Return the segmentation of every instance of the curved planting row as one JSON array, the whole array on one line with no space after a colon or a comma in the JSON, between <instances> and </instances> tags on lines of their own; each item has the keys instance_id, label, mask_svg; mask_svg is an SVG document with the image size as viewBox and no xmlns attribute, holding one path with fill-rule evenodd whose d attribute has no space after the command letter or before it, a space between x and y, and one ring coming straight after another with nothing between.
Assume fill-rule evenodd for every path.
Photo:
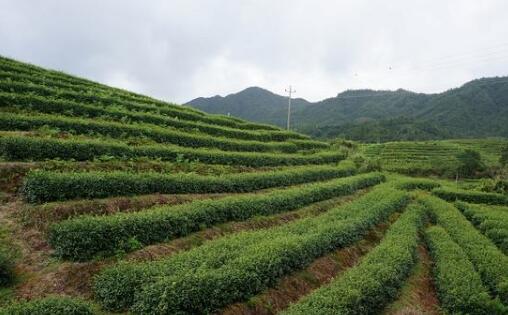
<instances>
[{"instance_id":1,"label":"curved planting row","mask_svg":"<svg viewBox=\"0 0 508 315\"><path fill-rule=\"evenodd\" d=\"M497 208L484 206L485 205L475 205L462 202L457 202L456 205L459 210L481 231L489 238L502 250L506 253L508 253L508 208L502 210Z\"/></svg>"},{"instance_id":2,"label":"curved planting row","mask_svg":"<svg viewBox=\"0 0 508 315\"><path fill-rule=\"evenodd\" d=\"M305 139L307 138L298 134L284 131L272 131L256 130L256 131L237 129L193 121L183 120L174 117L161 115L147 112L134 111L111 106L103 107L96 103L88 104L75 102L71 100L66 100L56 99L28 94L23 95L12 93L4 93L0 92L0 107L7 107L14 106L26 110L34 110L41 113L56 114L61 114L67 116L80 116L94 118L101 118L108 117L117 120L123 120L127 119L134 122L148 123L171 127L190 132L194 132L199 131L210 135L228 137L246 140L269 141L285 141L291 139ZM327 147L326 143L310 140L306 140L306 145L314 147Z\"/></svg>"},{"instance_id":3,"label":"curved planting row","mask_svg":"<svg viewBox=\"0 0 508 315\"><path fill-rule=\"evenodd\" d=\"M456 243L460 245L479 273L485 285L498 296L503 303L508 304L508 257L501 252L488 238L483 235L463 216L459 210L452 205L440 199L430 196L423 196L418 199L429 209L437 224L441 225L449 234Z\"/></svg>"},{"instance_id":4,"label":"curved planting row","mask_svg":"<svg viewBox=\"0 0 508 315\"><path fill-rule=\"evenodd\" d=\"M75 133L88 135L93 134L100 134L122 139L126 136L148 138L160 143L168 143L186 147L199 148L205 147L216 148L228 151L244 151L267 152L271 151L294 152L298 150L297 144L289 142L265 142L241 140L232 140L199 134L188 133L161 127L156 125L146 124L129 124L93 119L73 118L47 114L23 114L5 113L0 118L0 130L11 130L30 131L44 126L48 126L62 130Z\"/></svg>"},{"instance_id":5,"label":"curved planting row","mask_svg":"<svg viewBox=\"0 0 508 315\"><path fill-rule=\"evenodd\" d=\"M0 78L8 82L16 81L19 83L31 83L36 89L41 85L47 88L58 88L58 93L61 97L66 91L79 93L70 95L75 97L88 99L88 97L101 96L105 97L106 102L112 98L125 102L151 106L156 110L175 115L184 115L189 119L201 119L209 122L243 129L258 130L280 130L280 128L265 124L249 122L242 119L216 114L208 114L191 106L173 104L129 91L118 88L108 86L85 79L69 75L62 72L45 69L35 66L0 57L0 74Z\"/></svg>"},{"instance_id":6,"label":"curved planting row","mask_svg":"<svg viewBox=\"0 0 508 315\"><path fill-rule=\"evenodd\" d=\"M30 202L42 202L80 198L101 198L114 196L148 194L153 193L207 193L246 192L280 186L286 186L327 179L343 176L352 173L351 167L323 166L316 166L310 167L305 166L288 170L260 172L237 174L230 174L222 176L206 176L185 173L175 174L164 174L151 172L143 173L136 173L116 171L112 172L66 172L38 171L30 172L25 178L22 190L25 199Z\"/></svg>"},{"instance_id":7,"label":"curved planting row","mask_svg":"<svg viewBox=\"0 0 508 315\"><path fill-rule=\"evenodd\" d=\"M424 190L431 190L433 189L442 186L437 182L429 179L415 178L410 178L406 179L401 179L396 181L395 186L395 187L399 189L410 190L417 190L415 189Z\"/></svg>"},{"instance_id":8,"label":"curved planting row","mask_svg":"<svg viewBox=\"0 0 508 315\"><path fill-rule=\"evenodd\" d=\"M14 82L10 80L2 80L0 83L0 90L26 94L28 93L56 97L60 99L64 99L88 103L101 103L105 105L118 105L132 108L135 107L142 110L149 110L183 119L198 121L241 129L260 130L281 130L273 126L247 122L220 115L212 115L177 105L166 103L162 105L155 103L146 103L134 102L131 100L125 100L120 97L113 96L106 91L106 96L102 93L81 93L70 90L57 89L39 85L29 84L21 82Z\"/></svg>"},{"instance_id":9,"label":"curved planting row","mask_svg":"<svg viewBox=\"0 0 508 315\"><path fill-rule=\"evenodd\" d=\"M383 306L393 299L409 274L417 258L418 233L423 223L425 215L423 208L412 204L389 229L379 245L364 257L359 265L350 269L327 285L318 289L281 314L288 315L306 315L311 314L315 315L344 314L370 314L382 310Z\"/></svg>"},{"instance_id":10,"label":"curved planting row","mask_svg":"<svg viewBox=\"0 0 508 315\"><path fill-rule=\"evenodd\" d=\"M96 314L88 303L83 301L66 297L55 297L57 296L15 304L5 308L0 308L0 314L3 315L91 315Z\"/></svg>"},{"instance_id":11,"label":"curved planting row","mask_svg":"<svg viewBox=\"0 0 508 315\"><path fill-rule=\"evenodd\" d=\"M198 201L178 206L167 206L157 207L134 213L121 213L109 216L84 216L54 224L50 227L49 236L49 242L60 257L76 260L85 260L90 259L98 253L109 254L119 249L129 250L128 246L133 240L144 245L152 244L187 235L198 230L223 222L244 220L256 215L268 215L297 209L312 203L352 193L357 190L380 183L383 179L382 174L367 174L343 179L337 179L321 183L310 184L304 187L297 187L277 190L268 193L228 197L217 200Z\"/></svg>"},{"instance_id":12,"label":"curved planting row","mask_svg":"<svg viewBox=\"0 0 508 315\"><path fill-rule=\"evenodd\" d=\"M433 272L440 302L442 307L451 314L504 314L506 310L499 301L494 301L490 298L488 290L483 284L480 276L462 248L456 243L452 239L443 228L435 226L426 230L425 236L434 264Z\"/></svg>"},{"instance_id":13,"label":"curved planting row","mask_svg":"<svg viewBox=\"0 0 508 315\"><path fill-rule=\"evenodd\" d=\"M371 227L386 219L393 213L403 208L409 200L407 194L384 187L380 187L347 205L333 209L319 216L305 219L270 229L240 233L209 242L202 246L157 262L134 264L122 264L106 269L97 276L94 286L96 297L105 308L119 310L129 308L136 314L198 314L209 313L236 301L244 300L275 284L278 279L294 270L301 269L317 258L338 247L346 246L363 237Z\"/></svg>"},{"instance_id":14,"label":"curved planting row","mask_svg":"<svg viewBox=\"0 0 508 315\"><path fill-rule=\"evenodd\" d=\"M140 95L130 91L98 84L77 83L76 80L87 80L81 78L66 76L51 75L51 70L46 70L42 69L38 72L28 71L24 65L14 66L5 64L0 58L0 79L9 82L13 81L28 84L32 84L51 88L55 88L65 90L69 90L80 93L88 93L101 94L105 96L115 96L127 101L156 106L173 107L179 110L190 112L200 115L205 115L205 113L199 110L189 106L182 106L162 101L146 96Z\"/></svg>"},{"instance_id":15,"label":"curved planting row","mask_svg":"<svg viewBox=\"0 0 508 315\"><path fill-rule=\"evenodd\" d=\"M481 203L499 205L508 205L508 196L502 194L481 192L477 191L464 190L447 188L442 188L438 189L435 189L431 192L442 199L449 201L453 201L460 200L468 202L477 203Z\"/></svg>"},{"instance_id":16,"label":"curved planting row","mask_svg":"<svg viewBox=\"0 0 508 315\"><path fill-rule=\"evenodd\" d=\"M150 108L140 108L136 105L128 104L121 106L109 106L99 103L91 103L77 102L71 99L61 99L31 94L21 94L0 92L0 106L4 107L11 106L16 106L22 109L31 109L46 113L61 113L65 115L73 115L95 117L107 116L112 118L121 119L128 119L132 121L158 124L177 128L189 131L194 131L198 130L212 135L225 136L248 140L273 141L282 141L288 139L308 139L308 137L292 132L281 130L251 130L239 129L197 121L180 119L174 115L162 115L158 113L158 109L150 111Z\"/></svg>"},{"instance_id":17,"label":"curved planting row","mask_svg":"<svg viewBox=\"0 0 508 315\"><path fill-rule=\"evenodd\" d=\"M67 140L17 136L0 137L0 155L5 159L13 161L26 160L63 159L67 160L72 159L80 161L92 160L102 156L109 156L125 159L144 157L169 161L173 161L178 158L192 160L198 160L203 163L212 164L239 165L256 167L269 166L317 164L335 163L344 159L345 155L341 152L325 152L305 155L299 154L286 154L243 152L232 152L209 149L197 149L166 145L154 145L130 146L121 142L86 140Z\"/></svg>"},{"instance_id":18,"label":"curved planting row","mask_svg":"<svg viewBox=\"0 0 508 315\"><path fill-rule=\"evenodd\" d=\"M135 101L167 107L177 107L179 110L193 112L201 115L205 115L205 113L197 109L187 106L181 106L155 99L151 97L126 90L120 88L112 87L83 78L70 75L63 72L47 69L31 64L21 62L0 56L0 70L5 73L1 78L7 80L27 81L43 85L62 84L65 86L55 86L68 89L70 87L79 88L79 91L98 94L113 95L125 98L129 100Z\"/></svg>"}]
</instances>

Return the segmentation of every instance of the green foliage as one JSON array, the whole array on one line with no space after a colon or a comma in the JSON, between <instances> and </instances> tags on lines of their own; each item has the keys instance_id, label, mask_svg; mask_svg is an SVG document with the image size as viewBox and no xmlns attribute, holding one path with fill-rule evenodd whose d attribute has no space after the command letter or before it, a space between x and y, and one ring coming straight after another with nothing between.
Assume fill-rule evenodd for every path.
<instances>
[{"instance_id":1,"label":"green foliage","mask_svg":"<svg viewBox=\"0 0 508 315\"><path fill-rule=\"evenodd\" d=\"M102 103L108 105L117 105L128 106L132 110L148 110L163 113L172 117L176 117L187 120L196 121L226 126L235 128L257 130L281 130L273 126L266 125L248 122L219 115L206 115L202 112L196 110L189 107L176 105L149 98L145 96L133 95L133 93L118 89L116 89L83 79L70 76L62 73L35 67L28 69L29 65L0 57L0 69L11 71L11 74L7 76L7 81L11 81L11 85L8 90L26 93L33 93L41 95L53 94L59 98L78 101L88 103ZM46 85L54 81L52 79L78 85L80 92L65 87L56 91L49 89ZM25 85L19 84L12 86L12 81L16 81L16 73L23 73L30 74L31 82L39 76L38 84ZM40 85L42 79L44 84Z\"/></svg>"},{"instance_id":2,"label":"green foliage","mask_svg":"<svg viewBox=\"0 0 508 315\"><path fill-rule=\"evenodd\" d=\"M283 141L293 139L306 139L305 136L290 132L280 130L248 130L236 129L229 127L223 127L197 121L182 120L171 116L162 115L158 113L152 113L150 108L143 108L148 112L129 111L139 109L137 106L130 103L119 108L107 104L95 103L90 104L77 102L72 99L68 100L30 94L26 94L8 93L0 92L0 107L14 107L25 110L28 109L42 113L53 114L61 114L67 116L77 116L93 118L107 118L112 120L121 121L128 120L132 122L147 123L155 124L164 127L170 127L180 129L189 132L199 131L211 135L247 140L268 141ZM324 144L316 141L307 140L304 144ZM0 91L5 83L0 81Z\"/></svg>"},{"instance_id":3,"label":"green foliage","mask_svg":"<svg viewBox=\"0 0 508 315\"><path fill-rule=\"evenodd\" d=\"M160 143L168 143L186 147L199 148L203 147L216 148L227 151L244 151L267 152L271 151L294 152L298 151L298 145L291 142L265 142L241 140L233 140L199 134L194 134L147 124L127 124L96 119L92 120L90 119L63 117L58 115L34 114L16 114L4 113L0 118L0 125L2 130L14 130L29 131L42 126L48 126L76 134L90 135L99 134L121 139L127 136L136 137L146 137Z\"/></svg>"},{"instance_id":4,"label":"green foliage","mask_svg":"<svg viewBox=\"0 0 508 315\"><path fill-rule=\"evenodd\" d=\"M142 244L146 245L188 235L190 233L219 223L231 221L241 221L257 215L268 215L293 210L320 201L332 198L337 196L350 194L359 189L377 184L383 180L383 176L379 174L367 174L343 179L338 179L326 182L310 184L307 186L276 190L270 193L228 197L217 200L196 201L191 203L178 206L162 206L135 213L121 213L114 215L100 217L94 216L84 216L54 224L49 230L49 243L55 248L56 254L64 258L76 260L87 260L99 253L103 255L111 254L115 249L123 247L127 240L134 238Z\"/></svg>"},{"instance_id":5,"label":"green foliage","mask_svg":"<svg viewBox=\"0 0 508 315\"><path fill-rule=\"evenodd\" d=\"M506 166L508 163L508 146L507 146L502 150L499 162L502 164L500 165Z\"/></svg>"},{"instance_id":6,"label":"green foliage","mask_svg":"<svg viewBox=\"0 0 508 315\"><path fill-rule=\"evenodd\" d=\"M6 308L0 310L0 315L91 315L95 314L89 304L80 300L66 297L48 297L43 299L15 304Z\"/></svg>"},{"instance_id":7,"label":"green foliage","mask_svg":"<svg viewBox=\"0 0 508 315\"><path fill-rule=\"evenodd\" d=\"M475 203L480 203L498 205L508 205L508 196L502 194L481 192L477 191L455 189L449 188L437 188L432 191L433 194L445 200L450 201L462 200L463 201Z\"/></svg>"},{"instance_id":8,"label":"green foliage","mask_svg":"<svg viewBox=\"0 0 508 315\"><path fill-rule=\"evenodd\" d=\"M32 171L25 178L22 189L23 196L29 202L44 202L77 198L101 198L114 196L148 194L153 193L179 194L186 193L207 193L246 192L273 187L293 185L344 176L352 173L351 167L346 169L335 166L325 166L301 167L296 167L288 170L246 173L242 174L230 174L223 176L205 176L193 174L162 174L151 172L143 173L117 172L73 172L65 173L46 171Z\"/></svg>"},{"instance_id":9,"label":"green foliage","mask_svg":"<svg viewBox=\"0 0 508 315\"><path fill-rule=\"evenodd\" d=\"M508 103L508 81L506 77L494 77L472 81L460 87L437 94L422 94L403 90L389 91L358 90L348 91L316 103L311 103L301 99L296 100L292 115L294 128L300 131L321 138L345 138L365 142L470 138L476 137L481 138L492 136L508 137L508 108L504 105ZM286 122L287 107L283 97L258 88L251 88L244 91L224 97L200 98L190 101L189 104L204 111L224 114L230 112L236 116L259 122L271 123L283 127Z\"/></svg>"},{"instance_id":10,"label":"green foliage","mask_svg":"<svg viewBox=\"0 0 508 315\"><path fill-rule=\"evenodd\" d=\"M429 191L441 186L438 182L429 179L419 178L409 178L411 179L406 179L398 180L395 185L395 187L399 189L410 190L417 190L415 189L424 190L429 190Z\"/></svg>"},{"instance_id":11,"label":"green foliage","mask_svg":"<svg viewBox=\"0 0 508 315\"><path fill-rule=\"evenodd\" d=\"M470 177L474 175L485 168L485 166L482 161L480 153L470 149L468 149L462 152L457 155L457 159L459 163L457 170L458 174L466 177Z\"/></svg>"},{"instance_id":12,"label":"green foliage","mask_svg":"<svg viewBox=\"0 0 508 315\"><path fill-rule=\"evenodd\" d=\"M459 210L452 205L440 199L430 196L420 196L419 199L430 211L435 222L446 230L455 243L459 244L480 275L485 285L493 292L497 295L504 304L508 304L508 257L501 252L488 238L483 235L463 216Z\"/></svg>"},{"instance_id":13,"label":"green foliage","mask_svg":"<svg viewBox=\"0 0 508 315\"><path fill-rule=\"evenodd\" d=\"M197 160L203 163L212 164L241 165L255 167L268 166L336 163L345 158L344 152L325 152L308 155L243 152L230 152L211 149L198 149L164 145L151 145L131 146L121 142L86 140L69 140L14 136L0 137L0 156L8 160L31 160L36 161L59 158L59 159L83 161L92 160L101 156L113 156L119 158L132 158L145 157L153 159L160 159L166 161L173 161L178 159Z\"/></svg>"},{"instance_id":14,"label":"green foliage","mask_svg":"<svg viewBox=\"0 0 508 315\"><path fill-rule=\"evenodd\" d=\"M6 286L10 285L13 282L14 278L14 262L12 256L4 250L0 248L0 288Z\"/></svg>"},{"instance_id":15,"label":"green foliage","mask_svg":"<svg viewBox=\"0 0 508 315\"><path fill-rule=\"evenodd\" d=\"M478 189L484 192L490 192L504 194L508 194L508 180L500 178L501 177L497 177L493 179L483 179Z\"/></svg>"},{"instance_id":16,"label":"green foliage","mask_svg":"<svg viewBox=\"0 0 508 315\"><path fill-rule=\"evenodd\" d=\"M416 250L418 243L418 232L423 224L424 218L423 208L416 205L411 205L390 228L379 245L365 256L357 266L347 270L344 274L337 277L331 283L320 288L293 305L286 311L281 314L285 315L330 314L377 314L385 304L393 299L409 274L417 258Z\"/></svg>"},{"instance_id":17,"label":"green foliage","mask_svg":"<svg viewBox=\"0 0 508 315\"><path fill-rule=\"evenodd\" d=\"M504 253L508 253L508 208L497 208L490 206L468 204L463 202L456 202L457 207L472 223L498 246Z\"/></svg>"},{"instance_id":18,"label":"green foliage","mask_svg":"<svg viewBox=\"0 0 508 315\"><path fill-rule=\"evenodd\" d=\"M460 246L456 244L443 228L435 226L426 230L425 237L432 257L434 262L434 276L440 302L442 307L451 314L476 314L480 315L487 314L503 314L506 309L499 301L492 301L487 290L484 286L481 279L474 266L469 260L467 256Z\"/></svg>"},{"instance_id":19,"label":"green foliage","mask_svg":"<svg viewBox=\"0 0 508 315\"><path fill-rule=\"evenodd\" d=\"M346 246L363 237L369 229L405 206L409 199L406 193L383 187L379 187L371 192L348 204L333 209L316 217L312 217L269 229L239 233L209 242L201 246L157 262L122 264L105 269L96 277L94 287L96 297L106 309L126 309L135 304L131 311L144 314L161 312L167 314L196 314L209 313L228 304L245 299L271 286L281 277L294 270L303 268L315 259L338 247Z\"/></svg>"}]
</instances>

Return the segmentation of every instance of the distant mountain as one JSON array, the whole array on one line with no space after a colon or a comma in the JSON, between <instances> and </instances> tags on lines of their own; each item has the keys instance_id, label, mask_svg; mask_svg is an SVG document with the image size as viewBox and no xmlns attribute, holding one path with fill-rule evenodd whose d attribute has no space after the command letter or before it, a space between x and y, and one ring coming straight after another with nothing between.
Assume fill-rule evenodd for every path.
<instances>
[{"instance_id":1,"label":"distant mountain","mask_svg":"<svg viewBox=\"0 0 508 315\"><path fill-rule=\"evenodd\" d=\"M315 136L325 138L342 137L369 142L399 140L417 140L500 136L508 138L508 77L496 77L480 79L469 82L458 88L435 94L417 93L400 89L395 91L349 90L322 101L313 103L300 99L293 100L292 123L295 129ZM287 98L260 88L249 88L241 92L223 97L201 98L190 101L186 104L212 113L228 114L255 121L286 126Z\"/></svg>"},{"instance_id":2,"label":"distant mountain","mask_svg":"<svg viewBox=\"0 0 508 315\"><path fill-rule=\"evenodd\" d=\"M191 101L186 104L202 110L209 113L224 114L228 114L248 120L273 124L280 126L286 126L288 101L287 97L281 96L264 89L257 87L249 87L243 91L223 97L221 96L216 96L209 98L200 97ZM300 98L292 99L292 108L296 113L312 103Z\"/></svg>"}]
</instances>

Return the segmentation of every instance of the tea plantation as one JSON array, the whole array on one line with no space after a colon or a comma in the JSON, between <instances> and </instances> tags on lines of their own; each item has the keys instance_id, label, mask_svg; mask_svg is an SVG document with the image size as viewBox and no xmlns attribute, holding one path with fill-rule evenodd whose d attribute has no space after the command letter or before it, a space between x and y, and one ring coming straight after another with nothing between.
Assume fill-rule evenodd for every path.
<instances>
[{"instance_id":1,"label":"tea plantation","mask_svg":"<svg viewBox=\"0 0 508 315\"><path fill-rule=\"evenodd\" d=\"M505 170L499 161L502 152L508 145L505 139L479 139L369 144L318 141L298 133L222 115L213 115L56 71L0 57L0 314L419 314L508 314L508 194L503 188Z\"/></svg>"}]
</instances>

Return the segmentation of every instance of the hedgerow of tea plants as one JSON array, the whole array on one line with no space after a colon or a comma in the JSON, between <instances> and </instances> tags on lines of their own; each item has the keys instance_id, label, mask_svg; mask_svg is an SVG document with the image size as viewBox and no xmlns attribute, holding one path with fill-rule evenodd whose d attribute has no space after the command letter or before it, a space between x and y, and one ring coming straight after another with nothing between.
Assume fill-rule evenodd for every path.
<instances>
[{"instance_id":1,"label":"hedgerow of tea plants","mask_svg":"<svg viewBox=\"0 0 508 315\"><path fill-rule=\"evenodd\" d=\"M311 314L315 315L342 314L364 314L382 310L382 307L393 299L411 271L417 257L418 233L424 221L425 214L422 206L411 204L408 208L389 229L379 245L366 255L357 266L347 270L344 274L337 277L331 283L320 288L293 305L281 314L288 315L304 315Z\"/></svg>"},{"instance_id":2,"label":"hedgerow of tea plants","mask_svg":"<svg viewBox=\"0 0 508 315\"><path fill-rule=\"evenodd\" d=\"M28 302L21 302L2 309L0 307L0 314L3 315L93 315L95 313L89 304L80 300L66 297L58 297L49 297Z\"/></svg>"},{"instance_id":3,"label":"hedgerow of tea plants","mask_svg":"<svg viewBox=\"0 0 508 315\"><path fill-rule=\"evenodd\" d=\"M197 131L212 135L246 140L269 141L283 141L293 139L305 140L301 144L311 148L327 147L326 143L306 139L298 134L284 131L270 131L258 130L254 131L237 129L192 121L183 120L171 117L148 112L141 112L131 111L127 108L123 109L116 107L102 107L95 104L88 104L75 102L71 100L64 100L28 94L24 95L13 93L6 93L0 92L0 106L9 107L15 106L25 110L29 109L48 114L58 114L68 116L107 118L115 120L126 120L134 122L148 123L176 128L189 132L195 132Z\"/></svg>"},{"instance_id":4,"label":"hedgerow of tea plants","mask_svg":"<svg viewBox=\"0 0 508 315\"><path fill-rule=\"evenodd\" d=\"M426 230L425 236L434 264L433 272L440 302L442 307L451 314L469 314L473 315L494 314L503 314L506 310L499 301L494 301L490 298L488 290L483 284L480 276L476 271L474 266L459 245L453 241L443 228L437 226L433 226Z\"/></svg>"},{"instance_id":5,"label":"hedgerow of tea plants","mask_svg":"<svg viewBox=\"0 0 508 315\"><path fill-rule=\"evenodd\" d=\"M508 209L503 209L503 210L489 206L469 204L462 202L456 202L455 204L457 207L466 217L470 221L502 250L506 253L508 253Z\"/></svg>"},{"instance_id":6,"label":"hedgerow of tea plants","mask_svg":"<svg viewBox=\"0 0 508 315\"><path fill-rule=\"evenodd\" d=\"M493 292L497 295L504 304L508 304L508 257L501 252L489 239L478 231L461 213L456 207L438 198L430 196L420 196L419 199L430 211L435 222L443 227L457 244L459 244L464 251L479 273L485 285Z\"/></svg>"},{"instance_id":7,"label":"hedgerow of tea plants","mask_svg":"<svg viewBox=\"0 0 508 315\"><path fill-rule=\"evenodd\" d=\"M117 310L126 309L135 304L130 310L137 314L147 314L161 311L165 314L195 314L208 313L233 302L243 300L271 286L282 276L294 270L302 268L318 257L323 255L335 248L346 246L363 237L372 226L385 220L393 213L403 208L409 200L407 193L383 187L379 187L349 204L331 210L319 216L305 219L270 229L240 233L209 242L204 245L161 261L136 264L123 264L105 269L96 277L94 285L95 295L104 307Z\"/></svg>"},{"instance_id":8,"label":"hedgerow of tea plants","mask_svg":"<svg viewBox=\"0 0 508 315\"><path fill-rule=\"evenodd\" d=\"M453 201L460 200L468 202L477 203L491 204L496 205L508 205L508 196L502 194L481 192L477 191L465 190L446 188L441 188L437 189L433 189L432 193L442 199L449 201Z\"/></svg>"},{"instance_id":9,"label":"hedgerow of tea plants","mask_svg":"<svg viewBox=\"0 0 508 315\"><path fill-rule=\"evenodd\" d=\"M217 200L198 201L178 206L164 206L133 213L123 213L107 216L83 216L54 224L50 227L49 236L49 242L55 250L56 254L64 258L76 260L87 260L99 253L104 254L111 254L120 249L128 250L129 241L135 239L137 244L146 245L184 236L192 232L223 222L244 220L256 215L267 215L297 209L312 203L352 193L357 190L380 183L383 179L382 174L367 174L343 179L333 180L328 182L311 184L305 187L298 187L275 191L264 194L228 197Z\"/></svg>"},{"instance_id":10,"label":"hedgerow of tea plants","mask_svg":"<svg viewBox=\"0 0 508 315\"><path fill-rule=\"evenodd\" d=\"M17 136L0 136L0 154L4 159L14 161L18 160L38 161L48 159L58 159L84 161L91 160L105 156L110 156L122 159L145 157L167 161L173 161L179 158L193 161L197 160L203 163L212 164L241 165L254 167L271 166L317 164L337 163L345 158L345 154L341 152L325 152L310 154L285 154L223 151L212 149L199 149L165 145L153 145L131 146L121 142L71 139L70 140Z\"/></svg>"},{"instance_id":11,"label":"hedgerow of tea plants","mask_svg":"<svg viewBox=\"0 0 508 315\"><path fill-rule=\"evenodd\" d=\"M176 130L148 124L128 124L117 122L66 117L56 115L42 114L23 114L5 113L0 118L0 130L11 130L30 131L45 126L59 129L77 134L92 135L96 134L105 135L121 139L127 136L136 137L145 137L160 143L167 143L179 145L185 147L201 148L204 147L216 148L228 151L244 151L267 152L272 151L291 152L295 152L299 149L295 143L287 142L265 142L241 140L234 140L184 132Z\"/></svg>"},{"instance_id":12,"label":"hedgerow of tea plants","mask_svg":"<svg viewBox=\"0 0 508 315\"><path fill-rule=\"evenodd\" d=\"M112 196L133 195L156 193L171 193L175 194L192 193L209 193L246 192L280 186L286 186L345 176L352 173L351 167L344 167L326 166L302 166L287 170L259 172L240 174L230 174L222 176L205 176L194 174L164 174L152 172L140 173L123 172L119 171L111 172L70 172L36 171L28 173L24 180L22 191L24 198L29 202L35 203L78 198L103 198Z\"/></svg>"}]
</instances>

